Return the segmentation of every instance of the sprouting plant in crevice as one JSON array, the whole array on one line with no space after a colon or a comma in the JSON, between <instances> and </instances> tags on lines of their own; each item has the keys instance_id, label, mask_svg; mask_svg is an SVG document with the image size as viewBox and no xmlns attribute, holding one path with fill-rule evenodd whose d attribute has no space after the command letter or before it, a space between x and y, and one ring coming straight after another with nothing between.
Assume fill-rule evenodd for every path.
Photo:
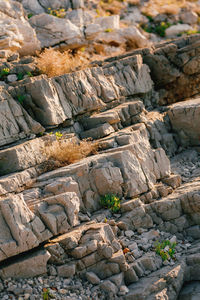
<instances>
[{"instance_id":1,"label":"sprouting plant in crevice","mask_svg":"<svg viewBox=\"0 0 200 300\"><path fill-rule=\"evenodd\" d=\"M33 75L29 70L26 74L29 76L27 77L33 77Z\"/></svg>"},{"instance_id":2,"label":"sprouting plant in crevice","mask_svg":"<svg viewBox=\"0 0 200 300\"><path fill-rule=\"evenodd\" d=\"M17 76L18 80L22 80L24 76L25 75L21 72L17 74Z\"/></svg>"},{"instance_id":3,"label":"sprouting plant in crevice","mask_svg":"<svg viewBox=\"0 0 200 300\"><path fill-rule=\"evenodd\" d=\"M176 242L173 242L173 243L168 240L163 240L165 241L159 242L157 241L155 244L155 250L156 254L160 255L163 261L169 260L171 259L175 259L175 257L176 249L175 251L176 246Z\"/></svg>"},{"instance_id":4,"label":"sprouting plant in crevice","mask_svg":"<svg viewBox=\"0 0 200 300\"><path fill-rule=\"evenodd\" d=\"M43 288L42 299L45 300L50 300L52 297L53 299L53 297L50 292L50 289L48 288Z\"/></svg>"},{"instance_id":5,"label":"sprouting plant in crevice","mask_svg":"<svg viewBox=\"0 0 200 300\"><path fill-rule=\"evenodd\" d=\"M24 104L23 103L25 99L25 95L23 95L19 94L18 96L17 94L17 99L20 104Z\"/></svg>"},{"instance_id":6,"label":"sprouting plant in crevice","mask_svg":"<svg viewBox=\"0 0 200 300\"><path fill-rule=\"evenodd\" d=\"M121 200L117 195L113 194L105 194L105 195L101 197L100 202L102 207L110 209L113 213L117 213L120 209L120 204Z\"/></svg>"}]
</instances>

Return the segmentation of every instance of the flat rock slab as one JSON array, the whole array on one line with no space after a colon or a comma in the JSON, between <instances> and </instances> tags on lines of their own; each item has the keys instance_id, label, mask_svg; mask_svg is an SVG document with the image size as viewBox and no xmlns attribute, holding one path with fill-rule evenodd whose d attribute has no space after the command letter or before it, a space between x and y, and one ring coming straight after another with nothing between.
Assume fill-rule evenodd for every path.
<instances>
[{"instance_id":1,"label":"flat rock slab","mask_svg":"<svg viewBox=\"0 0 200 300\"><path fill-rule=\"evenodd\" d=\"M171 106L169 111L168 112L169 117L173 128L177 133L179 137L181 145L186 146L190 145L195 146L199 146L200 144L200 98L196 98L198 99L193 99L177 103Z\"/></svg>"},{"instance_id":2,"label":"flat rock slab","mask_svg":"<svg viewBox=\"0 0 200 300\"><path fill-rule=\"evenodd\" d=\"M41 275L47 273L47 262L49 259L51 255L50 254L47 250L40 250L31 255L27 255L23 258L16 260L16 262L0 269L0 276L3 280L4 279L12 277L17 278L26 278Z\"/></svg>"}]
</instances>

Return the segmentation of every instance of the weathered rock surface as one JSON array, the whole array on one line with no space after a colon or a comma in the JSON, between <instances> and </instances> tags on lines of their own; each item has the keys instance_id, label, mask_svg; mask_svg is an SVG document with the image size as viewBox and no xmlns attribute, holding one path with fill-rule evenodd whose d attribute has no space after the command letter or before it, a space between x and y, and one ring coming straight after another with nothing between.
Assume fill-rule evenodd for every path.
<instances>
[{"instance_id":1,"label":"weathered rock surface","mask_svg":"<svg viewBox=\"0 0 200 300\"><path fill-rule=\"evenodd\" d=\"M200 117L199 119L200 111L200 99L198 98L196 99L189 100L179 103L177 103L171 106L169 111L168 112L173 129L176 131L179 137L180 143L181 145L186 146L190 145L195 146L199 146L200 144Z\"/></svg>"},{"instance_id":2,"label":"weathered rock surface","mask_svg":"<svg viewBox=\"0 0 200 300\"><path fill-rule=\"evenodd\" d=\"M37 122L30 117L20 104L17 103L5 90L1 88L0 91L0 118L1 122L0 129L0 146L5 145L26 137L31 134L35 134L44 132L44 128Z\"/></svg>"},{"instance_id":3,"label":"weathered rock surface","mask_svg":"<svg viewBox=\"0 0 200 300\"><path fill-rule=\"evenodd\" d=\"M64 42L69 46L72 47L81 44L81 38L83 38L83 34L81 30L75 25L68 20L64 19L61 19L51 15L43 13L38 15L34 16L30 19L30 23L35 30L38 38L41 44L42 48L51 46Z\"/></svg>"},{"instance_id":4,"label":"weathered rock surface","mask_svg":"<svg viewBox=\"0 0 200 300\"><path fill-rule=\"evenodd\" d=\"M34 54L36 50L40 50L40 43L36 36L36 34L34 30L27 21L24 16L23 8L21 4L15 1L10 1L2 0L0 6L1 30L0 34L1 36L1 40L0 45L1 49L7 49L15 52L16 51L23 55L27 55Z\"/></svg>"},{"instance_id":5,"label":"weathered rock surface","mask_svg":"<svg viewBox=\"0 0 200 300\"><path fill-rule=\"evenodd\" d=\"M197 151L189 149L183 152L184 146L199 146L199 98L192 99L192 95L198 92L198 52L199 38L195 36L159 45L154 48L135 51L124 56L110 58L87 69L49 79L44 75L13 82L6 93L5 88L1 89L1 113L3 140L2 146L6 146L0 152L1 175L0 182L0 277L9 281L8 277L20 278L45 274L52 278L62 278L62 292L56 291L59 297L77 297L76 293L72 294L70 282L79 276L88 280L92 291L94 284L104 300L113 297L117 299L176 299L184 282L200 278L199 273L200 206L199 155ZM59 168L56 164L52 167L44 154L43 149L54 141L64 142L68 138L78 141L80 137L96 137L100 152L70 165ZM155 241L165 241L176 242L174 258L170 256L164 261L155 250ZM115 213L106 208L102 208L100 198L106 194L114 194L121 198L120 210ZM8 143L15 142L32 134L37 134L44 130L42 125L47 128L62 125L66 129L60 128L62 133L49 135L27 141L21 141L8 148ZM189 95L191 99L166 107L160 105L184 99ZM183 83L192 81L190 85L185 86L185 93L182 99ZM18 95L26 95L21 104L17 102ZM8 293L14 291L9 282ZM39 276L38 282L47 284ZM117 26L113 17L113 26ZM14 293L23 293L16 289ZM70 131L76 133L67 135ZM77 285L73 289L79 290Z\"/></svg>"}]
</instances>

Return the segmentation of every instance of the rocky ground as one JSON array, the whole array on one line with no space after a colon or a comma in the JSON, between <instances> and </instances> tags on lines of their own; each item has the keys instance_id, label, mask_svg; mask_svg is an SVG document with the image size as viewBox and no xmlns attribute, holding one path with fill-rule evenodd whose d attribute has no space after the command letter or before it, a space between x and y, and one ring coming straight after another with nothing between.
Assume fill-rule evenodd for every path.
<instances>
[{"instance_id":1,"label":"rocky ground","mask_svg":"<svg viewBox=\"0 0 200 300\"><path fill-rule=\"evenodd\" d=\"M166 4L161 1L56 1L4 1L0 3L1 38L0 43L0 184L0 299L103 299L146 300L167 299L194 300L199 298L200 198L200 133L199 129L200 111L200 66L200 35L196 34L199 30L199 1L174 1ZM87 65L69 73L63 72L52 77L42 73L35 52L50 46L63 51L70 49L69 59L83 58ZM112 196L115 202L110 208L101 201ZM177 35L182 37L172 41Z\"/></svg>"}]
</instances>

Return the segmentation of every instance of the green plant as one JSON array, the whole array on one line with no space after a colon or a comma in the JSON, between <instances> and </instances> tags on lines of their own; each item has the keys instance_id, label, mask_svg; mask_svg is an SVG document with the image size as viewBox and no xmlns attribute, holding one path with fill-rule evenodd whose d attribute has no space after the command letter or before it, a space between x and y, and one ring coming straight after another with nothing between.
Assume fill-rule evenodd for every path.
<instances>
[{"instance_id":1,"label":"green plant","mask_svg":"<svg viewBox=\"0 0 200 300\"><path fill-rule=\"evenodd\" d=\"M166 29L170 27L171 25L170 23L166 22L161 22L160 25L156 26L155 28L155 32L162 37L165 37L165 33Z\"/></svg>"},{"instance_id":2,"label":"green plant","mask_svg":"<svg viewBox=\"0 0 200 300\"><path fill-rule=\"evenodd\" d=\"M121 199L117 196L114 194L105 194L105 195L101 197L100 202L102 206L102 207L110 209L113 213L117 213L120 209L120 205Z\"/></svg>"},{"instance_id":3,"label":"green plant","mask_svg":"<svg viewBox=\"0 0 200 300\"><path fill-rule=\"evenodd\" d=\"M48 299L52 298L52 296L50 292L49 288L43 288L42 299L45 300L50 300Z\"/></svg>"},{"instance_id":4,"label":"green plant","mask_svg":"<svg viewBox=\"0 0 200 300\"><path fill-rule=\"evenodd\" d=\"M27 74L29 77L33 77L33 74L29 71L28 70Z\"/></svg>"},{"instance_id":5,"label":"green plant","mask_svg":"<svg viewBox=\"0 0 200 300\"><path fill-rule=\"evenodd\" d=\"M200 31L196 30L188 30L190 31L186 31L179 34L179 36L180 36L184 34L189 35L196 34L200 33Z\"/></svg>"},{"instance_id":6,"label":"green plant","mask_svg":"<svg viewBox=\"0 0 200 300\"><path fill-rule=\"evenodd\" d=\"M56 139L58 140L62 138L63 136L63 134L62 133L58 131L58 132L55 133Z\"/></svg>"},{"instance_id":7,"label":"green plant","mask_svg":"<svg viewBox=\"0 0 200 300\"><path fill-rule=\"evenodd\" d=\"M66 14L66 12L64 8L56 9L54 9L48 8L48 12L50 15L55 16L59 18L64 18Z\"/></svg>"},{"instance_id":8,"label":"green plant","mask_svg":"<svg viewBox=\"0 0 200 300\"><path fill-rule=\"evenodd\" d=\"M147 24L143 24L140 26L144 29L143 30L149 33L155 33L161 36L161 37L165 37L165 33L166 29L170 27L171 25L170 23L166 22L161 22L161 23L155 26L154 24L150 24L146 25ZM152 22L151 20L150 22Z\"/></svg>"},{"instance_id":9,"label":"green plant","mask_svg":"<svg viewBox=\"0 0 200 300\"><path fill-rule=\"evenodd\" d=\"M25 101L25 96L23 95L19 95L21 94L17 95L17 99L21 105L22 103L23 105L24 99Z\"/></svg>"},{"instance_id":10,"label":"green plant","mask_svg":"<svg viewBox=\"0 0 200 300\"><path fill-rule=\"evenodd\" d=\"M21 72L17 74L17 76L18 80L22 80L24 76L25 75Z\"/></svg>"},{"instance_id":11,"label":"green plant","mask_svg":"<svg viewBox=\"0 0 200 300\"><path fill-rule=\"evenodd\" d=\"M105 32L112 32L114 30L112 28L108 28L103 31Z\"/></svg>"},{"instance_id":12,"label":"green plant","mask_svg":"<svg viewBox=\"0 0 200 300\"><path fill-rule=\"evenodd\" d=\"M170 260L170 258L175 259L175 257L176 249L175 251L176 244L175 242L171 243L169 240L165 240L161 242L161 243L157 241L155 244L155 252L159 255L160 255L163 261Z\"/></svg>"},{"instance_id":13,"label":"green plant","mask_svg":"<svg viewBox=\"0 0 200 300\"><path fill-rule=\"evenodd\" d=\"M0 73L0 78L1 78L9 74L10 70L9 68L3 68Z\"/></svg>"},{"instance_id":14,"label":"green plant","mask_svg":"<svg viewBox=\"0 0 200 300\"><path fill-rule=\"evenodd\" d=\"M30 19L33 15L33 13L29 13L28 15L28 19Z\"/></svg>"}]
</instances>

